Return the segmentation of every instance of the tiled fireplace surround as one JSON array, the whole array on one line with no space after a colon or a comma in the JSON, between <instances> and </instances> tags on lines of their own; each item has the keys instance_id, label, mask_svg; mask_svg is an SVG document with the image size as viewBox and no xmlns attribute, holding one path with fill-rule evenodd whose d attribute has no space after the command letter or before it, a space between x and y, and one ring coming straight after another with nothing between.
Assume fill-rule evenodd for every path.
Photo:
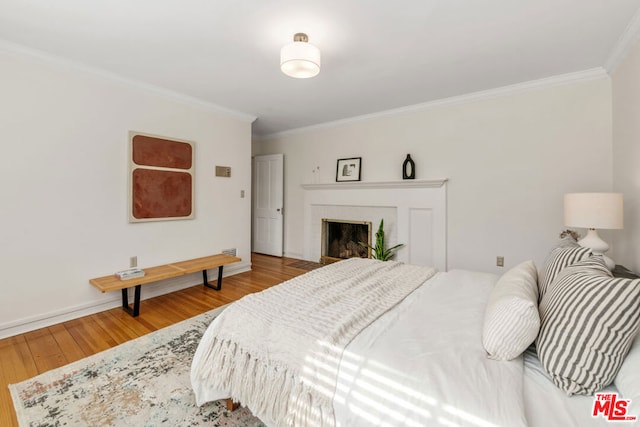
<instances>
[{"instance_id":1,"label":"tiled fireplace surround","mask_svg":"<svg viewBox=\"0 0 640 427\"><path fill-rule=\"evenodd\" d=\"M362 182L303 185L305 195L304 200L304 259L319 262L321 254L321 236L322 218L362 221L371 221L373 237L381 219L384 218L387 242L390 246L400 242L406 244L397 253L396 259L410 264L434 266L441 271L447 271L446 252L446 180L408 180L393 182Z\"/></svg>"}]
</instances>

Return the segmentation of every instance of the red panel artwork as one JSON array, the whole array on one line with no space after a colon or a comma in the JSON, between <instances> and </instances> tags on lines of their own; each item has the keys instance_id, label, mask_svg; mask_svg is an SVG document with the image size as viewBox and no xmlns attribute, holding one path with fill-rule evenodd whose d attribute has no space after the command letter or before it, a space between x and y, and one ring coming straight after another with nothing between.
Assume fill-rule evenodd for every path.
<instances>
[{"instance_id":1,"label":"red panel artwork","mask_svg":"<svg viewBox=\"0 0 640 427\"><path fill-rule=\"evenodd\" d=\"M191 197L192 179L190 173L180 172L163 171L144 169L134 169L133 174L133 216L138 219L149 218L162 218L187 217L191 215L192 211Z\"/></svg>"},{"instance_id":2,"label":"red panel artwork","mask_svg":"<svg viewBox=\"0 0 640 427\"><path fill-rule=\"evenodd\" d=\"M130 162L131 179L130 222L175 219L185 219L193 217L193 143L181 141L174 141L164 138L131 133Z\"/></svg>"},{"instance_id":3,"label":"red panel artwork","mask_svg":"<svg viewBox=\"0 0 640 427\"><path fill-rule=\"evenodd\" d=\"M192 164L192 147L189 143L185 143L158 138L142 135L135 135L132 140L133 146L133 162L140 165L182 169L190 169Z\"/></svg>"}]
</instances>

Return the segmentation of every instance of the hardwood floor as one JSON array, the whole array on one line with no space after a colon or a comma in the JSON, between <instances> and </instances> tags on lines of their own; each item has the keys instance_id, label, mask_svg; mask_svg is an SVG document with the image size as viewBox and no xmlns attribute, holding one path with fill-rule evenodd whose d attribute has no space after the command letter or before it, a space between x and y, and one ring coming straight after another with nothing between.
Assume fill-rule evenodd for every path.
<instances>
[{"instance_id":1,"label":"hardwood floor","mask_svg":"<svg viewBox=\"0 0 640 427\"><path fill-rule=\"evenodd\" d=\"M10 394L7 386L96 353L236 300L247 294L260 291L306 272L307 270L293 266L299 260L252 254L252 271L226 277L221 291L210 290L201 285L142 301L139 317L133 318L120 308L116 308L27 333L0 340L0 426L18 426Z\"/></svg>"}]
</instances>

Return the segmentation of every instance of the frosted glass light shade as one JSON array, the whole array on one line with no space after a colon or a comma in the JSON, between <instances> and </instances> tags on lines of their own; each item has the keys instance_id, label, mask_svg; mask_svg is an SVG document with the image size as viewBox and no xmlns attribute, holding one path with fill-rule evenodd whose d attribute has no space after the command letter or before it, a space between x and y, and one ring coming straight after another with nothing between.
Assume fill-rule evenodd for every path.
<instances>
[{"instance_id":1,"label":"frosted glass light shade","mask_svg":"<svg viewBox=\"0 0 640 427\"><path fill-rule=\"evenodd\" d=\"M315 76L320 72L321 60L320 50L315 46L310 44L306 41L299 40L297 33L293 42L284 46L281 50L280 61L281 69L283 73L291 77L298 78L310 78ZM303 40L307 40L305 34Z\"/></svg>"},{"instance_id":2,"label":"frosted glass light shade","mask_svg":"<svg viewBox=\"0 0 640 427\"><path fill-rule=\"evenodd\" d=\"M564 195L564 225L572 227L579 227L593 229L623 229L623 197L621 193L570 193Z\"/></svg>"}]
</instances>

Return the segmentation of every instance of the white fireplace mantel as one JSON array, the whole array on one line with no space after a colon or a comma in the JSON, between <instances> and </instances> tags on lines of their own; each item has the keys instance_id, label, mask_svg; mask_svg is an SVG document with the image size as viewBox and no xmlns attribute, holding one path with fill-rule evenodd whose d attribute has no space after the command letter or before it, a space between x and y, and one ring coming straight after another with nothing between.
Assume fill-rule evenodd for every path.
<instances>
[{"instance_id":1,"label":"white fireplace mantel","mask_svg":"<svg viewBox=\"0 0 640 427\"><path fill-rule=\"evenodd\" d=\"M348 215L356 211L358 216L369 216L377 219L380 215L381 210L388 209L386 214L395 219L395 230L388 230L396 237L398 242L406 244L397 253L397 260L413 264L434 266L443 272L447 270L447 251L446 232L447 222L446 179L439 180L412 180L381 182L344 182L317 184L303 184L304 194L304 259L318 262L320 254L320 241L321 219L318 214L327 210L344 212ZM335 218L339 219L364 219L362 218ZM392 216L388 208L393 210ZM371 212L366 215L363 211Z\"/></svg>"},{"instance_id":2,"label":"white fireplace mantel","mask_svg":"<svg viewBox=\"0 0 640 427\"><path fill-rule=\"evenodd\" d=\"M441 188L447 181L447 179L442 179L438 180L410 180L396 181L374 182L366 182L359 181L316 184L302 184L302 188L306 190L342 189L362 189L371 188L375 189L390 188Z\"/></svg>"}]
</instances>

